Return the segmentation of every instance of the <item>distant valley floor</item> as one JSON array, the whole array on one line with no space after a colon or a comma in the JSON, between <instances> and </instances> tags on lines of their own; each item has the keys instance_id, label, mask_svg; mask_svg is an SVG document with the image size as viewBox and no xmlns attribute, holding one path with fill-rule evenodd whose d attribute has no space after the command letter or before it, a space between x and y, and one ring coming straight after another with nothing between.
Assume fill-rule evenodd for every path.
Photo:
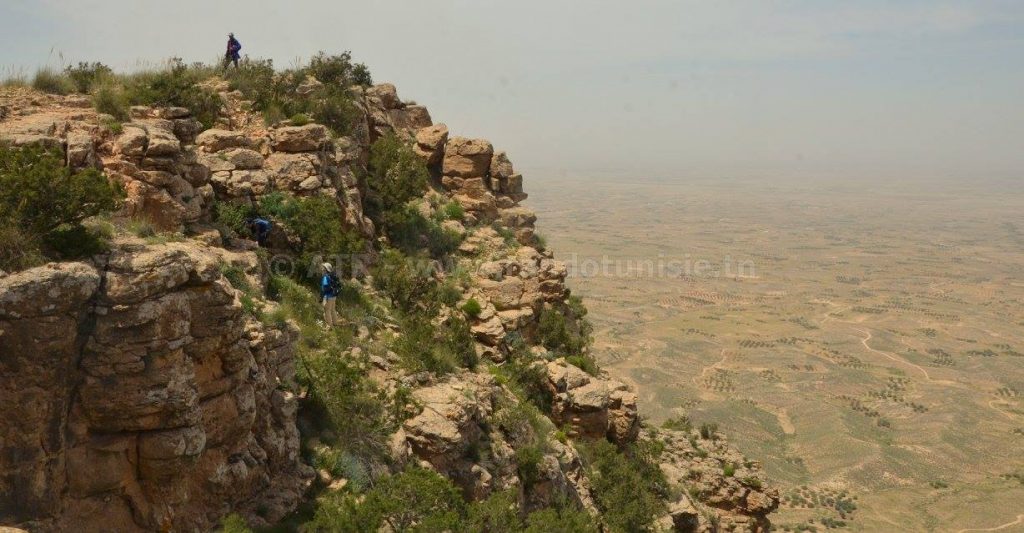
<instances>
[{"instance_id":1,"label":"distant valley floor","mask_svg":"<svg viewBox=\"0 0 1024 533\"><path fill-rule=\"evenodd\" d=\"M824 523L865 531L1024 531L1020 515L1024 494L1024 328L1024 191L947 184L922 186L691 181L667 182L537 176L532 182L530 206L539 212L540 232L576 272L569 285L585 297L596 329L597 358L615 375L638 386L646 416L655 422L687 414L697 423L714 421L745 454L760 461L784 490L785 502L773 522L782 530Z\"/></svg>"}]
</instances>

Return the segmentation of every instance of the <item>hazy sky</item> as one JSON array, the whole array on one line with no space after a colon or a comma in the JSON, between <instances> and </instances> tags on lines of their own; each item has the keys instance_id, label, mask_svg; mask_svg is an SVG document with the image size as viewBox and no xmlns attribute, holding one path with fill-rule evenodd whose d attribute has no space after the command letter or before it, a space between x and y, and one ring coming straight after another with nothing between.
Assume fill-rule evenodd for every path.
<instances>
[{"instance_id":1,"label":"hazy sky","mask_svg":"<svg viewBox=\"0 0 1024 533\"><path fill-rule=\"evenodd\" d=\"M521 167L550 175L604 170L662 176L824 176L897 178L910 175L971 178L1024 176L1024 0L860 0L732 0L442 1L234 0L0 0L0 66L28 70L46 62L97 60L125 69L177 55L187 60L210 60L221 55L226 31L235 31L248 55L272 58L284 67L319 50L352 50L356 59L369 63L376 80L395 82L402 97L427 105L436 121L446 122L455 134L488 137Z\"/></svg>"}]
</instances>

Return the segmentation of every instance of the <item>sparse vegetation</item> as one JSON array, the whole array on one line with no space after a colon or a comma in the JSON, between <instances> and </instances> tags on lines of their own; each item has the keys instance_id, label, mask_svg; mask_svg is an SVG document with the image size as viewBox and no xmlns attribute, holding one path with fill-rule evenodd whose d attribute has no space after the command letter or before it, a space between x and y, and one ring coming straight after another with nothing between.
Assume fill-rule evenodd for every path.
<instances>
[{"instance_id":1,"label":"sparse vegetation","mask_svg":"<svg viewBox=\"0 0 1024 533\"><path fill-rule=\"evenodd\" d=\"M71 80L60 72L50 67L42 67L36 71L32 81L32 87L39 91L52 94L63 95L73 92L75 88Z\"/></svg>"},{"instance_id":2,"label":"sparse vegetation","mask_svg":"<svg viewBox=\"0 0 1024 533\"><path fill-rule=\"evenodd\" d=\"M60 155L38 147L10 148L0 144L0 225L6 229L0 233L0 239L5 246L0 247L0 270L15 270L39 264L43 258L66 259L89 256L105 249L104 235L82 225L85 219L114 211L122 196L121 190L111 184L103 174L92 168L74 171L64 166Z\"/></svg>"},{"instance_id":3,"label":"sparse vegetation","mask_svg":"<svg viewBox=\"0 0 1024 533\"><path fill-rule=\"evenodd\" d=\"M333 55L320 52L305 65L277 73L271 60L247 58L240 62L238 69L231 69L224 74L232 89L241 91L253 104L255 111L262 112L267 123L274 123L290 118L293 125L299 125L306 118L325 125L338 135L348 135L358 112L348 88L354 85L370 85L371 77L365 65L352 63L350 52ZM308 83L310 77L320 83Z\"/></svg>"},{"instance_id":4,"label":"sparse vegetation","mask_svg":"<svg viewBox=\"0 0 1024 533\"><path fill-rule=\"evenodd\" d=\"M665 505L664 501L668 491L667 483L656 461L655 450L647 444L633 445L620 452L615 446L605 441L598 441L580 446L591 482L596 502L607 525L615 532L649 531L654 519L664 511Z\"/></svg>"}]
</instances>

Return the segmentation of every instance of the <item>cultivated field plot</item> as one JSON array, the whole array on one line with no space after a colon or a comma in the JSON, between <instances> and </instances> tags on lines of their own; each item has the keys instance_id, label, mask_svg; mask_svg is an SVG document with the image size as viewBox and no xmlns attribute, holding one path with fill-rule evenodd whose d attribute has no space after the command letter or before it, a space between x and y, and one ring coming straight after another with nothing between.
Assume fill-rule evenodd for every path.
<instances>
[{"instance_id":1,"label":"cultivated field plot","mask_svg":"<svg viewBox=\"0 0 1024 533\"><path fill-rule=\"evenodd\" d=\"M669 182L563 178L532 181L531 202L550 246L578 272L569 283L586 300L596 327L596 355L611 373L638 386L645 415L654 422L685 413L696 422L714 421L748 457L760 459L783 492L785 502L774 520L778 530L824 529L827 525L865 531L968 531L1006 526L998 531L1024 531L1024 468L1024 188L1010 184L835 184L679 181Z\"/></svg>"}]
</instances>

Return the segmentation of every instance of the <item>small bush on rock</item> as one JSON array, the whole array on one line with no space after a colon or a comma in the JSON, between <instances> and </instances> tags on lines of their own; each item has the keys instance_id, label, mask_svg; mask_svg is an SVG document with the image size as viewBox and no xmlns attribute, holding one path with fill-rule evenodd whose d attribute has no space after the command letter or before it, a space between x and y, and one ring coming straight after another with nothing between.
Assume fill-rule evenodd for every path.
<instances>
[{"instance_id":1,"label":"small bush on rock","mask_svg":"<svg viewBox=\"0 0 1024 533\"><path fill-rule=\"evenodd\" d=\"M524 533L597 533L601 530L590 515L584 511L568 505L563 505L552 508L541 509L530 514L527 518Z\"/></svg>"},{"instance_id":2,"label":"small bush on rock","mask_svg":"<svg viewBox=\"0 0 1024 533\"><path fill-rule=\"evenodd\" d=\"M474 298L470 298L462 307L463 312L468 316L472 318L478 317L482 313L482 308L479 302Z\"/></svg>"},{"instance_id":3,"label":"small bush on rock","mask_svg":"<svg viewBox=\"0 0 1024 533\"><path fill-rule=\"evenodd\" d=\"M80 62L75 66L69 65L65 67L64 74L72 83L75 91L84 94L91 93L93 89L99 82L113 77L113 71L107 66L99 62L87 63L89 62Z\"/></svg>"},{"instance_id":4,"label":"small bush on rock","mask_svg":"<svg viewBox=\"0 0 1024 533\"><path fill-rule=\"evenodd\" d=\"M6 231L5 238L11 240L19 237L23 240L4 253L7 264L0 264L0 269L11 269L36 262L40 255L63 259L69 259L93 254L103 249L102 236L85 228L81 223L87 218L107 213L116 209L122 196L120 189L111 184L103 174L92 168L74 171L64 166L62 155L38 147L10 148L0 145L0 226L15 229Z\"/></svg>"},{"instance_id":5,"label":"small bush on rock","mask_svg":"<svg viewBox=\"0 0 1024 533\"><path fill-rule=\"evenodd\" d=\"M376 221L382 221L385 213L401 209L412 199L420 197L426 189L429 176L426 166L410 147L392 132L374 142L371 148L368 173L365 179L368 192L366 202L368 215Z\"/></svg>"},{"instance_id":6,"label":"small bush on rock","mask_svg":"<svg viewBox=\"0 0 1024 533\"><path fill-rule=\"evenodd\" d=\"M359 533L384 529L389 531L402 532L420 531L425 532L460 531L466 511L466 504L458 490L451 481L433 471L411 466L401 473L380 480L375 487L364 495L361 502L351 493L332 493L320 501L313 521L309 525L311 531L326 532Z\"/></svg>"},{"instance_id":7,"label":"small bush on rock","mask_svg":"<svg viewBox=\"0 0 1024 533\"><path fill-rule=\"evenodd\" d=\"M43 67L36 71L32 83L32 87L39 91L51 94L64 95L74 91L74 85L71 80L60 72L49 67Z\"/></svg>"},{"instance_id":8,"label":"small bush on rock","mask_svg":"<svg viewBox=\"0 0 1024 533\"><path fill-rule=\"evenodd\" d=\"M665 512L665 500L668 494L668 484L656 461L655 450L646 445L640 444L631 445L621 451L609 442L602 440L578 446L584 458L596 502L607 524L612 531L623 532L648 531L653 524L654 519Z\"/></svg>"},{"instance_id":9,"label":"small bush on rock","mask_svg":"<svg viewBox=\"0 0 1024 533\"><path fill-rule=\"evenodd\" d=\"M200 82L205 81L207 70L199 66L190 67L177 58L170 60L165 68L160 70L142 72L124 77L124 93L126 101L131 105L171 106L188 108L193 116L202 123L205 128L211 128L217 120L222 103L219 95L201 86Z\"/></svg>"}]
</instances>

